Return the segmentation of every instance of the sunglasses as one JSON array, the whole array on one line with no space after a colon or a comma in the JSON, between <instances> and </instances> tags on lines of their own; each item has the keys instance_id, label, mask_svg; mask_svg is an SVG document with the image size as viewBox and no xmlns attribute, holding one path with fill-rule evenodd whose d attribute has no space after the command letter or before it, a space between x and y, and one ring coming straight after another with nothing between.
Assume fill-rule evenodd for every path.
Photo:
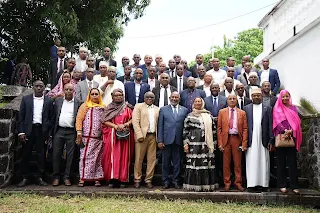
<instances>
[{"instance_id":1,"label":"sunglasses","mask_svg":"<svg viewBox=\"0 0 320 213\"><path fill-rule=\"evenodd\" d=\"M92 93L89 95L94 96L99 96L99 93Z\"/></svg>"}]
</instances>

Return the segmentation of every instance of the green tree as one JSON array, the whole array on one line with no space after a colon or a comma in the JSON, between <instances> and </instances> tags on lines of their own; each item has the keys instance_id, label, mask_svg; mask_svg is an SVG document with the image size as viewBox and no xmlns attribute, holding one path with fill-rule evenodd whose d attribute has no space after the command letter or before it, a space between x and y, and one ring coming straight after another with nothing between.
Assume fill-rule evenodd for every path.
<instances>
[{"instance_id":1,"label":"green tree","mask_svg":"<svg viewBox=\"0 0 320 213\"><path fill-rule=\"evenodd\" d=\"M235 59L237 64L241 64L243 55L250 55L251 61L263 51L263 31L258 28L252 28L238 33L234 39L227 39L224 34L224 43L222 47L218 46L214 46L215 51L213 56L220 59L221 66L226 66L226 59L232 55ZM212 53L204 54L204 64L208 64L208 62L212 57ZM195 63L194 61L190 63Z\"/></svg>"},{"instance_id":2,"label":"green tree","mask_svg":"<svg viewBox=\"0 0 320 213\"><path fill-rule=\"evenodd\" d=\"M68 51L75 52L80 44L88 47L92 53L99 53L103 47L108 46L115 51L118 40L123 36L123 25L128 23L133 18L138 18L142 16L145 9L149 4L151 0L54 0L56 1L48 0L9 0L0 2L0 41L1 43L0 56L7 56L13 53L19 56L23 56L27 57L32 68L37 77L45 79L50 56L49 55L49 48L53 43L54 37L59 37L62 41L62 45L66 47Z\"/></svg>"}]
</instances>

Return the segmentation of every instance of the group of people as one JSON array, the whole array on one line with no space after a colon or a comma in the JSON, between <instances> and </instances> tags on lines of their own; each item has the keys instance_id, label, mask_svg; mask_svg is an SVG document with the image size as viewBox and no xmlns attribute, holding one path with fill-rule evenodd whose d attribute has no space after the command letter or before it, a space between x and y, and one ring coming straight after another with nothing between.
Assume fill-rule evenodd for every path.
<instances>
[{"instance_id":1,"label":"group of people","mask_svg":"<svg viewBox=\"0 0 320 213\"><path fill-rule=\"evenodd\" d=\"M296 108L292 104L290 93L283 89L276 98L280 86L280 82L277 70L269 68L269 59L263 59L263 69L259 72L252 67L249 56L244 56L241 67L235 67L234 57L228 57L226 67L220 69L220 61L216 58L210 60L208 67L203 65L203 55L196 55L196 64L190 70L178 54L168 61L168 68L160 55L156 56L156 65L152 66L153 57L147 54L144 58L145 64L140 65L140 54L133 55L134 65L129 65L129 57L122 57L122 66L117 68L115 62L110 57L110 48L106 47L103 52L104 58L98 59L96 64L94 58L86 56L77 61L73 58L64 59L65 47L57 47L58 58L54 59L50 76L52 89L49 93L44 93L44 83L40 81L34 82L34 94L22 98L19 119L19 138L23 143L22 175L23 179L18 186L26 186L29 182L28 162L33 146L35 146L39 168L35 181L40 185L46 185L42 178L44 171L44 141L51 136L53 137L53 186L59 185L61 180L60 171L61 156L65 145L67 158L63 181L66 186L71 186L70 175L74 152L78 145L80 152L79 170L80 178L78 186L82 187L88 182L93 182L95 186L101 186L101 180L105 180L111 187L124 187L128 183L131 172L131 165L134 161L134 187L139 188L142 181L142 164L146 156L147 166L144 181L148 188L153 188L152 182L157 158L157 149L161 154L163 189L174 187L197 191L212 191L219 187L219 179L223 179L224 188L227 192L231 186L231 164L235 177L234 186L240 191L244 191L242 180L242 163L245 163L246 178L248 190L268 190L270 174L270 152L276 151L278 172L277 177L280 189L283 193L287 192L286 174L285 169L288 161L290 180L290 189L299 194L298 185L296 152L300 150L302 136L299 117ZM275 139L279 136L294 140L294 147L276 147ZM86 48L80 48L80 56L87 54ZM66 69L61 68L66 61Z\"/></svg>"}]
</instances>

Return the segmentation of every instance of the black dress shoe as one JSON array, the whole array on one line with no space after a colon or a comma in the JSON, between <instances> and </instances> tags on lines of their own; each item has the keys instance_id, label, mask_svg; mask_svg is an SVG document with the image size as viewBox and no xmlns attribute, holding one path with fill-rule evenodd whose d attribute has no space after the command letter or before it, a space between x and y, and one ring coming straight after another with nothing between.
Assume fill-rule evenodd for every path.
<instances>
[{"instance_id":1,"label":"black dress shoe","mask_svg":"<svg viewBox=\"0 0 320 213\"><path fill-rule=\"evenodd\" d=\"M181 189L182 187L182 186L176 183L175 185L174 183L174 188L177 189Z\"/></svg>"},{"instance_id":2,"label":"black dress shoe","mask_svg":"<svg viewBox=\"0 0 320 213\"><path fill-rule=\"evenodd\" d=\"M35 183L40 186L47 186L48 185L45 181L44 182L42 178L37 178L39 179L36 179Z\"/></svg>"},{"instance_id":3,"label":"black dress shoe","mask_svg":"<svg viewBox=\"0 0 320 213\"><path fill-rule=\"evenodd\" d=\"M165 183L162 188L165 189L171 188L170 187L168 183L167 183Z\"/></svg>"},{"instance_id":4,"label":"black dress shoe","mask_svg":"<svg viewBox=\"0 0 320 213\"><path fill-rule=\"evenodd\" d=\"M29 182L28 179L24 178L17 186L18 187L26 187L24 186L28 185Z\"/></svg>"}]
</instances>

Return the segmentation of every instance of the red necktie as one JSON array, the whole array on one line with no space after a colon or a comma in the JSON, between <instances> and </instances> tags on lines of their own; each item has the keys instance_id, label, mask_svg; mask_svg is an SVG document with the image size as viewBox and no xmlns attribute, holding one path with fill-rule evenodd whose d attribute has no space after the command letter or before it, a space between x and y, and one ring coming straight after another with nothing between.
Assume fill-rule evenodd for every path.
<instances>
[{"instance_id":1,"label":"red necktie","mask_svg":"<svg viewBox=\"0 0 320 213\"><path fill-rule=\"evenodd\" d=\"M229 129L232 129L233 128L234 116L234 109L231 109L231 114L229 122Z\"/></svg>"}]
</instances>

